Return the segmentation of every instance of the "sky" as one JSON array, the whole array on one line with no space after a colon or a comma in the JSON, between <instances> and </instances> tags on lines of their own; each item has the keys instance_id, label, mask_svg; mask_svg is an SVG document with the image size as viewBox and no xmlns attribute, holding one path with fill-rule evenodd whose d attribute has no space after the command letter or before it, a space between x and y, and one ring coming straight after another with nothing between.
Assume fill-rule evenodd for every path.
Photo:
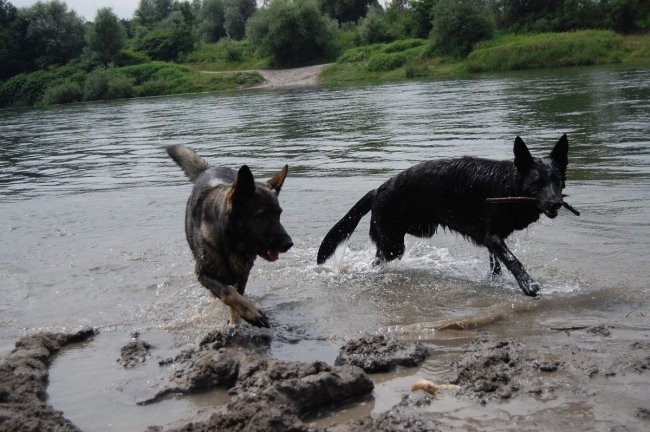
<instances>
[{"instance_id":1,"label":"sky","mask_svg":"<svg viewBox=\"0 0 650 432\"><path fill-rule=\"evenodd\" d=\"M121 18L129 19L133 18L135 10L138 6L140 0L62 0L67 6L69 10L74 10L79 15L90 21L94 20L97 10L103 7L111 7L114 14ZM39 0L7 0L17 8L34 5Z\"/></svg>"}]
</instances>

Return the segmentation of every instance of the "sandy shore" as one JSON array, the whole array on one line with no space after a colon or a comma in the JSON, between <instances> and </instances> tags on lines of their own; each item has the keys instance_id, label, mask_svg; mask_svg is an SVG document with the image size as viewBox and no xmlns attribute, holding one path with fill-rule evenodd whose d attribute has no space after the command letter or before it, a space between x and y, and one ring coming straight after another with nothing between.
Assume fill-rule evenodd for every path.
<instances>
[{"instance_id":1,"label":"sandy shore","mask_svg":"<svg viewBox=\"0 0 650 432\"><path fill-rule=\"evenodd\" d=\"M319 65L287 69L264 69L257 71L264 77L265 82L256 87L267 88L282 88L295 87L312 86L318 84L318 77L320 72L330 64Z\"/></svg>"}]
</instances>

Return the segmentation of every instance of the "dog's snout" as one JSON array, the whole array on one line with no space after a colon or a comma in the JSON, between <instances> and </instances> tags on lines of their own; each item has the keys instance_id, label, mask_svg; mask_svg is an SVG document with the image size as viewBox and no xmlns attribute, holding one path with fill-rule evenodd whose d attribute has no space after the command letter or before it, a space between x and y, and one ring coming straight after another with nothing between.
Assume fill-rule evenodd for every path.
<instances>
[{"instance_id":1,"label":"dog's snout","mask_svg":"<svg viewBox=\"0 0 650 432\"><path fill-rule=\"evenodd\" d=\"M561 200L559 201L555 201L550 204L550 207L554 210L559 210L562 206L562 202Z\"/></svg>"},{"instance_id":2,"label":"dog's snout","mask_svg":"<svg viewBox=\"0 0 650 432\"><path fill-rule=\"evenodd\" d=\"M280 244L280 246L278 250L281 252L287 252L293 245L294 244L291 238L287 236Z\"/></svg>"}]
</instances>

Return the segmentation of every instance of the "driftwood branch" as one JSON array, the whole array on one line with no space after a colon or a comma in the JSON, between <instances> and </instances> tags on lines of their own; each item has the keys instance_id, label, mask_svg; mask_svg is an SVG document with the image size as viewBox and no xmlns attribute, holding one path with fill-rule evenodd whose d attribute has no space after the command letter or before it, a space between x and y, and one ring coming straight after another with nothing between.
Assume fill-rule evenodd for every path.
<instances>
[{"instance_id":1,"label":"driftwood branch","mask_svg":"<svg viewBox=\"0 0 650 432\"><path fill-rule=\"evenodd\" d=\"M536 198L532 197L520 196L512 196L510 197L500 197L486 198L486 202L493 204L516 203L532 203L536 202ZM562 206L577 216L580 216L580 212L574 208L569 204L563 201ZM562 195L563 198L569 195Z\"/></svg>"}]
</instances>

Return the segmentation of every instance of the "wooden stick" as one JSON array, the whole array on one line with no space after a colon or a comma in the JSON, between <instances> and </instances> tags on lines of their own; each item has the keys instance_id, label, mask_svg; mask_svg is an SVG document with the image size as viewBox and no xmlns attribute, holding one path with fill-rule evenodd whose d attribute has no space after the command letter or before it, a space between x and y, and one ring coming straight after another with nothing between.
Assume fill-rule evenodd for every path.
<instances>
[{"instance_id":1,"label":"wooden stick","mask_svg":"<svg viewBox=\"0 0 650 432\"><path fill-rule=\"evenodd\" d=\"M486 202L492 204L515 203L531 203L536 201L536 198L532 197L518 196L513 197L500 197L486 198ZM574 208L569 204L563 201L561 205L577 216L580 216L580 212ZM562 197L567 197L568 195L563 194Z\"/></svg>"},{"instance_id":2,"label":"wooden stick","mask_svg":"<svg viewBox=\"0 0 650 432\"><path fill-rule=\"evenodd\" d=\"M504 197L486 198L486 202L498 204L499 203L512 203L535 202L537 198L531 197L518 196L514 197Z\"/></svg>"},{"instance_id":3,"label":"wooden stick","mask_svg":"<svg viewBox=\"0 0 650 432\"><path fill-rule=\"evenodd\" d=\"M580 216L580 212L567 203L566 202L562 202L563 207L564 207L570 211L577 216Z\"/></svg>"}]
</instances>

